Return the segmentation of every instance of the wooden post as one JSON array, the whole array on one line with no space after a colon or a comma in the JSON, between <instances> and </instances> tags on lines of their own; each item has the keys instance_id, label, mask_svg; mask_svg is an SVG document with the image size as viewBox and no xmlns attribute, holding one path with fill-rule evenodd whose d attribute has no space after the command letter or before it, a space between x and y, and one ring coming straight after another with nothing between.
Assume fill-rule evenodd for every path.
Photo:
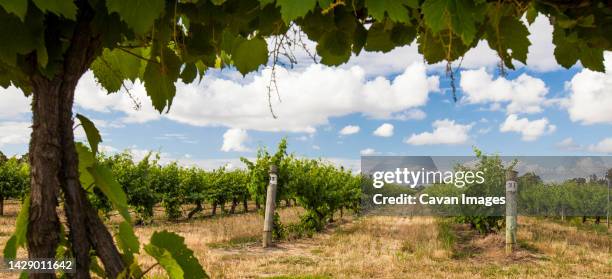
<instances>
[{"instance_id":1,"label":"wooden post","mask_svg":"<svg viewBox=\"0 0 612 279\"><path fill-rule=\"evenodd\" d=\"M516 198L518 186L517 179L517 172L509 169L506 173L506 242L506 254L511 254L516 244L517 224L517 200Z\"/></svg>"},{"instance_id":2,"label":"wooden post","mask_svg":"<svg viewBox=\"0 0 612 279\"><path fill-rule=\"evenodd\" d=\"M274 164L270 166L269 174L270 178L269 185L267 189L266 205L265 210L264 228L263 233L263 247L265 248L269 247L272 243L273 220L274 220L276 202L277 182L277 177L278 169Z\"/></svg>"},{"instance_id":3,"label":"wooden post","mask_svg":"<svg viewBox=\"0 0 612 279\"><path fill-rule=\"evenodd\" d=\"M610 190L612 186L612 172L609 172L607 180L608 191L607 202L606 220L608 230L610 227Z\"/></svg>"}]
</instances>

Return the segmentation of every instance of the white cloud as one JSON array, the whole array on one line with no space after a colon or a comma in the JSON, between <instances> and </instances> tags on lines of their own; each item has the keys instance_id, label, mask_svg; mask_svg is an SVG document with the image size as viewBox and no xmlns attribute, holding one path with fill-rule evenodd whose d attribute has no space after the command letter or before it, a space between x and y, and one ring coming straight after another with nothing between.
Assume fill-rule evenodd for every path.
<instances>
[{"instance_id":1,"label":"white cloud","mask_svg":"<svg viewBox=\"0 0 612 279\"><path fill-rule=\"evenodd\" d=\"M394 132L394 127L392 124L388 123L384 123L376 129L373 133L375 135L381 137L389 137L393 136Z\"/></svg>"},{"instance_id":2,"label":"white cloud","mask_svg":"<svg viewBox=\"0 0 612 279\"><path fill-rule=\"evenodd\" d=\"M99 150L104 153L107 154L111 154L118 153L119 151L119 150L112 146L108 145L100 144L99 146Z\"/></svg>"},{"instance_id":3,"label":"white cloud","mask_svg":"<svg viewBox=\"0 0 612 279\"><path fill-rule=\"evenodd\" d=\"M433 132L425 132L418 134L413 134L404 142L413 145L425 145L444 144L451 145L467 143L470 138L468 134L473 125L469 124L465 125L461 124L456 124L454 120L445 119L443 120L436 120L432 125L434 129Z\"/></svg>"},{"instance_id":4,"label":"white cloud","mask_svg":"<svg viewBox=\"0 0 612 279\"><path fill-rule=\"evenodd\" d=\"M497 107L502 103L508 103L506 110L508 114L519 113L534 113L541 112L542 108L548 89L542 80L525 74L520 75L516 80L508 80L503 77L499 77L494 80L492 75L488 74L484 68L475 70L462 71L460 84L461 88L465 95L462 101L469 104L485 104L492 103L492 107Z\"/></svg>"},{"instance_id":5,"label":"white cloud","mask_svg":"<svg viewBox=\"0 0 612 279\"><path fill-rule=\"evenodd\" d=\"M31 131L31 122L17 122L9 121L7 122L0 122L0 147L10 144L25 144L29 142Z\"/></svg>"},{"instance_id":6,"label":"white cloud","mask_svg":"<svg viewBox=\"0 0 612 279\"><path fill-rule=\"evenodd\" d=\"M482 135L487 134L491 131L491 127L488 127L484 128L480 128L477 132L477 133Z\"/></svg>"},{"instance_id":7,"label":"white cloud","mask_svg":"<svg viewBox=\"0 0 612 279\"><path fill-rule=\"evenodd\" d=\"M155 139L160 140L169 140L167 141L186 143L193 144L198 143L198 141L184 134L180 133L165 133L163 134L155 137Z\"/></svg>"},{"instance_id":8,"label":"white cloud","mask_svg":"<svg viewBox=\"0 0 612 279\"><path fill-rule=\"evenodd\" d=\"M574 141L573 138L569 137L567 138L566 138L556 144L556 147L562 150L573 151L581 150L582 148L582 146L581 146Z\"/></svg>"},{"instance_id":9,"label":"white cloud","mask_svg":"<svg viewBox=\"0 0 612 279\"><path fill-rule=\"evenodd\" d=\"M5 119L14 118L22 114L30 112L30 107L31 97L26 98L20 89L10 85L7 89L0 87L0 119Z\"/></svg>"},{"instance_id":10,"label":"white cloud","mask_svg":"<svg viewBox=\"0 0 612 279\"><path fill-rule=\"evenodd\" d=\"M142 123L158 119L162 116L153 108L151 100L147 95L143 83L138 81L134 83L127 81L125 83L130 93L123 88L118 92L110 94L97 83L92 72L88 71L82 76L77 85L75 93L75 104L81 108L98 112L108 113L114 111L122 112L126 115L120 121L127 123ZM138 103L140 109L135 109Z\"/></svg>"},{"instance_id":11,"label":"white cloud","mask_svg":"<svg viewBox=\"0 0 612 279\"><path fill-rule=\"evenodd\" d=\"M339 131L340 136L341 135L350 135L358 133L360 131L360 127L355 125L348 125L344 127Z\"/></svg>"},{"instance_id":12,"label":"white cloud","mask_svg":"<svg viewBox=\"0 0 612 279\"><path fill-rule=\"evenodd\" d=\"M500 126L500 132L516 132L522 134L522 140L527 141L533 141L540 137L540 136L554 132L556 130L556 126L549 123L548 118L543 118L536 120L531 121L527 118L518 118L517 114L513 114L508 116L504 122Z\"/></svg>"},{"instance_id":13,"label":"white cloud","mask_svg":"<svg viewBox=\"0 0 612 279\"><path fill-rule=\"evenodd\" d=\"M467 52L461 62L461 68L468 69L477 69L482 67L491 68L495 67L499 62L499 57L496 52L491 49L486 41L482 40L475 47ZM452 64L458 66L458 61Z\"/></svg>"},{"instance_id":14,"label":"white cloud","mask_svg":"<svg viewBox=\"0 0 612 279\"><path fill-rule=\"evenodd\" d=\"M588 150L594 152L612 154L612 137L604 139L603 140L596 144L592 145L589 146Z\"/></svg>"},{"instance_id":15,"label":"white cloud","mask_svg":"<svg viewBox=\"0 0 612 279\"><path fill-rule=\"evenodd\" d=\"M246 130L232 128L234 129L229 129L224 133L223 138L223 144L220 151L228 152L232 151L243 152L250 151L250 149L243 144L248 140L248 134Z\"/></svg>"},{"instance_id":16,"label":"white cloud","mask_svg":"<svg viewBox=\"0 0 612 279\"><path fill-rule=\"evenodd\" d=\"M367 76L386 76L403 72L406 68L414 63L419 63L425 60L422 55L418 53L418 47L416 43L413 43L409 45L396 48L386 53L378 52L362 52L357 56L353 55L349 61L341 67L348 68L354 66L358 66L363 68ZM397 58L401 56L401 60Z\"/></svg>"},{"instance_id":17,"label":"white cloud","mask_svg":"<svg viewBox=\"0 0 612 279\"><path fill-rule=\"evenodd\" d=\"M583 124L590 124L603 123L612 124L612 113L610 110L612 107L612 52L604 52L605 61L606 73L595 72L588 69L584 69L578 73L566 84L566 88L570 91L570 96L564 103L568 111L571 120L575 122L580 122Z\"/></svg>"},{"instance_id":18,"label":"white cloud","mask_svg":"<svg viewBox=\"0 0 612 279\"><path fill-rule=\"evenodd\" d=\"M315 150L320 150L320 146L318 145L312 145L312 149Z\"/></svg>"},{"instance_id":19,"label":"white cloud","mask_svg":"<svg viewBox=\"0 0 612 279\"><path fill-rule=\"evenodd\" d=\"M540 14L528 28L530 33L529 38L531 44L528 49L527 62L527 68L534 71L541 72L547 72L562 69L561 65L558 65L554 56L554 51L555 47L552 41L553 27L546 16Z\"/></svg>"},{"instance_id":20,"label":"white cloud","mask_svg":"<svg viewBox=\"0 0 612 279\"><path fill-rule=\"evenodd\" d=\"M126 82L127 91L123 89L120 92L109 94L96 82L92 72L86 72L77 85L75 101L77 108L106 113L119 112L125 115L118 120L122 123L143 123L164 117L178 122L196 126L217 126L264 131L282 131L314 133L318 127L328 125L330 118L357 113L369 118L406 120L425 118L425 113L418 108L426 105L430 92L439 92L439 76L427 76L426 66L419 61L403 68L403 72L391 79L381 76L369 79L361 66L330 67L314 64L308 66L299 71L277 68L278 96L273 92L271 101L274 112L279 118L273 118L269 108L267 87L271 71L268 67L259 73L252 74L246 80L229 80L214 74L205 76L203 82L190 84L177 83L177 94L169 113L160 115L153 107L142 83L138 81L134 83Z\"/></svg>"},{"instance_id":21,"label":"white cloud","mask_svg":"<svg viewBox=\"0 0 612 279\"><path fill-rule=\"evenodd\" d=\"M360 154L364 156L373 155L377 154L376 150L371 148L367 148L362 150L361 149Z\"/></svg>"},{"instance_id":22,"label":"white cloud","mask_svg":"<svg viewBox=\"0 0 612 279\"><path fill-rule=\"evenodd\" d=\"M404 121L411 120L421 120L425 118L426 118L426 113L420 109L410 109L408 110L392 114L390 118L396 120Z\"/></svg>"},{"instance_id":23,"label":"white cloud","mask_svg":"<svg viewBox=\"0 0 612 279\"><path fill-rule=\"evenodd\" d=\"M205 77L201 84L184 84L178 83L177 94L170 112L166 117L179 122L199 126L223 126L253 130L265 131L316 132L316 127L328 124L330 118L356 113L360 113L367 117L379 119L388 119L399 113L425 105L428 100L429 92L438 91L439 83L437 76L427 77L426 68L422 63L414 63L405 69L403 73L392 80L380 76L372 80L366 80L364 70L357 66L349 69L326 67L317 64L308 66L303 72L289 71L283 68L277 68L277 77L280 98L273 93L271 100L274 111L278 118L273 118L268 107L267 86L271 69L265 69L250 82L243 84L231 81Z\"/></svg>"}]
</instances>

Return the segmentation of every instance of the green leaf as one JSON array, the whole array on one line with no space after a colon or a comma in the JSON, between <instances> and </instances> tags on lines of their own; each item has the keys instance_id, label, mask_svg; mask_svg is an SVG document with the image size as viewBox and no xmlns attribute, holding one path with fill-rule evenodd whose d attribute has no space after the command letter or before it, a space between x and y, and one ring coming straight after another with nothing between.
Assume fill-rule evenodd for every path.
<instances>
[{"instance_id":1,"label":"green leaf","mask_svg":"<svg viewBox=\"0 0 612 279\"><path fill-rule=\"evenodd\" d=\"M259 66L267 63L268 59L268 52L267 45L266 41L258 37L247 40L235 40L233 49L231 53L232 59L238 71L244 75L252 71L257 70Z\"/></svg>"},{"instance_id":2,"label":"green leaf","mask_svg":"<svg viewBox=\"0 0 612 279\"><path fill-rule=\"evenodd\" d=\"M0 0L0 5L4 8L6 12L16 14L23 22L24 20L27 9L28 4L28 0L2 0L1 2Z\"/></svg>"},{"instance_id":3,"label":"green leaf","mask_svg":"<svg viewBox=\"0 0 612 279\"><path fill-rule=\"evenodd\" d=\"M139 253L140 244L138 239L135 234L131 225L131 224L126 221L124 221L119 224L119 231L117 235L117 241L118 245L121 249L124 254L128 259L128 263L133 261L133 255Z\"/></svg>"},{"instance_id":4,"label":"green leaf","mask_svg":"<svg viewBox=\"0 0 612 279\"><path fill-rule=\"evenodd\" d=\"M108 199L112 203L114 207L126 221L130 222L131 218L129 214L126 194L121 187L121 186L115 179L111 171L107 167L100 165L96 164L88 168L88 170L94 179L96 186Z\"/></svg>"},{"instance_id":5,"label":"green leaf","mask_svg":"<svg viewBox=\"0 0 612 279\"><path fill-rule=\"evenodd\" d=\"M564 33L563 29L558 28L556 27L553 33L553 42L555 45L554 54L557 62L562 66L566 68L570 68L578 61L578 57L579 53L577 44L570 42Z\"/></svg>"},{"instance_id":6,"label":"green leaf","mask_svg":"<svg viewBox=\"0 0 612 279\"><path fill-rule=\"evenodd\" d=\"M515 17L506 16L501 18L499 27L500 33L498 38L497 38L500 43L503 50L512 49L511 56L507 55L525 64L526 64L528 49L531 43L528 38L529 34L529 31L522 21Z\"/></svg>"},{"instance_id":7,"label":"green leaf","mask_svg":"<svg viewBox=\"0 0 612 279\"><path fill-rule=\"evenodd\" d=\"M184 68L182 71L180 76L183 82L186 83L190 83L194 81L197 76L197 67L192 63L188 63L190 64L185 64Z\"/></svg>"},{"instance_id":8,"label":"green leaf","mask_svg":"<svg viewBox=\"0 0 612 279\"><path fill-rule=\"evenodd\" d=\"M365 4L368 9L369 14L377 20L382 22L387 14L391 20L398 22L409 23L410 21L410 17L407 9L405 8L408 7L417 8L419 4L418 5L418 0L366 0Z\"/></svg>"},{"instance_id":9,"label":"green leaf","mask_svg":"<svg viewBox=\"0 0 612 279\"><path fill-rule=\"evenodd\" d=\"M365 50L370 51L378 51L387 52L395 48L395 44L391 41L390 32L385 29L385 23L377 22L372 25L368 31L367 38L365 46Z\"/></svg>"},{"instance_id":10,"label":"green leaf","mask_svg":"<svg viewBox=\"0 0 612 279\"><path fill-rule=\"evenodd\" d=\"M3 257L6 259L16 259L16 255L18 247L17 242L17 237L13 234L8 240L5 245L3 252Z\"/></svg>"},{"instance_id":11,"label":"green leaf","mask_svg":"<svg viewBox=\"0 0 612 279\"><path fill-rule=\"evenodd\" d=\"M122 19L124 21L138 34L142 35L151 30L155 20L161 16L164 11L165 5L165 0L107 0L106 4L109 12L117 12Z\"/></svg>"},{"instance_id":12,"label":"green leaf","mask_svg":"<svg viewBox=\"0 0 612 279\"><path fill-rule=\"evenodd\" d=\"M44 36L43 17L41 13L30 15L28 15L28 22L26 23L22 22L16 14L9 14L0 8L0 61L0 65L5 64L12 66L17 66L17 54L26 54L38 49L44 48Z\"/></svg>"},{"instance_id":13,"label":"green leaf","mask_svg":"<svg viewBox=\"0 0 612 279\"><path fill-rule=\"evenodd\" d=\"M259 0L260 6L260 7L264 7L275 2L275 0Z\"/></svg>"},{"instance_id":14,"label":"green leaf","mask_svg":"<svg viewBox=\"0 0 612 279\"><path fill-rule=\"evenodd\" d=\"M88 141L93 153L94 158L98 151L98 146L101 141L102 143L102 139L98 130L95 126L93 122L86 117L80 114L75 115L79 120L86 134Z\"/></svg>"},{"instance_id":15,"label":"green leaf","mask_svg":"<svg viewBox=\"0 0 612 279\"><path fill-rule=\"evenodd\" d=\"M76 20L77 8L74 1L66 0L33 0L34 4L41 10L46 12L50 12L64 17L72 20Z\"/></svg>"},{"instance_id":16,"label":"green leaf","mask_svg":"<svg viewBox=\"0 0 612 279\"><path fill-rule=\"evenodd\" d=\"M526 13L526 18L529 24L532 25L536 18L537 18L538 12L532 4L527 10Z\"/></svg>"},{"instance_id":17,"label":"green leaf","mask_svg":"<svg viewBox=\"0 0 612 279\"><path fill-rule=\"evenodd\" d=\"M317 1L320 8L325 9L331 6L332 3L334 3L334 0L319 0Z\"/></svg>"},{"instance_id":18,"label":"green leaf","mask_svg":"<svg viewBox=\"0 0 612 279\"><path fill-rule=\"evenodd\" d=\"M149 244L144 247L145 251L154 258L155 258L158 263L165 269L170 279L182 279L187 277L184 277L184 272L181 267L177 262L167 250L156 246L151 244Z\"/></svg>"},{"instance_id":19,"label":"green leaf","mask_svg":"<svg viewBox=\"0 0 612 279\"><path fill-rule=\"evenodd\" d=\"M427 32L421 35L417 39L418 43L419 53L422 53L426 61L430 64L434 64L444 60L447 54L445 49L441 42L439 36L435 36L431 32Z\"/></svg>"},{"instance_id":20,"label":"green leaf","mask_svg":"<svg viewBox=\"0 0 612 279\"><path fill-rule=\"evenodd\" d=\"M316 47L317 52L321 57L321 63L328 65L339 65L348 61L351 55L351 47L347 33L335 30L326 33L322 36Z\"/></svg>"},{"instance_id":21,"label":"green leaf","mask_svg":"<svg viewBox=\"0 0 612 279\"><path fill-rule=\"evenodd\" d=\"M476 23L481 22L484 17L483 11L486 5L476 5L472 0L426 0L422 6L422 11L425 23L433 32L438 33L443 30L451 29L454 33L458 35L466 45L470 45L474 39L476 34Z\"/></svg>"},{"instance_id":22,"label":"green leaf","mask_svg":"<svg viewBox=\"0 0 612 279\"><path fill-rule=\"evenodd\" d=\"M162 57L158 63L151 61L147 63L143 77L147 94L151 98L153 106L161 113L167 106L169 110L176 92L176 88L174 82L179 78L180 64L180 60L172 50L165 48L162 52Z\"/></svg>"},{"instance_id":23,"label":"green leaf","mask_svg":"<svg viewBox=\"0 0 612 279\"><path fill-rule=\"evenodd\" d=\"M578 51L582 65L587 68L594 71L603 72L605 71L603 51L603 49L592 48L587 46L582 48Z\"/></svg>"},{"instance_id":24,"label":"green leaf","mask_svg":"<svg viewBox=\"0 0 612 279\"><path fill-rule=\"evenodd\" d=\"M364 47L366 43L368 34L368 30L365 29L362 24L357 24L355 30L353 34L353 38L352 51L355 55L359 55L361 51Z\"/></svg>"},{"instance_id":25,"label":"green leaf","mask_svg":"<svg viewBox=\"0 0 612 279\"><path fill-rule=\"evenodd\" d=\"M396 46L400 46L409 44L413 42L416 37L416 28L413 26L409 26L402 24L395 24L391 30L390 36L391 40Z\"/></svg>"},{"instance_id":26,"label":"green leaf","mask_svg":"<svg viewBox=\"0 0 612 279\"><path fill-rule=\"evenodd\" d=\"M185 273L185 279L191 279L208 278L208 276L201 265L198 260L194 255L193 251L186 246L184 242L184 238L174 233L166 231L152 233L150 244L168 251L180 266Z\"/></svg>"},{"instance_id":27,"label":"green leaf","mask_svg":"<svg viewBox=\"0 0 612 279\"><path fill-rule=\"evenodd\" d=\"M75 144L76 148L79 159L79 173L80 175L79 180L81 184L86 190L91 191L93 187L89 187L94 183L94 180L90 173L89 174L88 168L94 165L95 161L93 154L84 144L78 142Z\"/></svg>"},{"instance_id":28,"label":"green leaf","mask_svg":"<svg viewBox=\"0 0 612 279\"><path fill-rule=\"evenodd\" d=\"M115 50L104 49L103 53L92 63L91 68L98 82L110 93L119 91L123 84L124 80L128 79L134 81L138 78L142 60L135 55L142 55L142 50L137 48L135 49L126 50L114 49ZM134 54L134 55L127 53L128 51Z\"/></svg>"},{"instance_id":29,"label":"green leaf","mask_svg":"<svg viewBox=\"0 0 612 279\"><path fill-rule=\"evenodd\" d=\"M28 224L29 215L30 199L28 195L23 201L21 206L20 211L17 217L15 225L15 230L13 234L9 239L6 244L3 251L3 257L6 259L15 259L16 257L17 249L21 247L25 247L26 243L26 239Z\"/></svg>"},{"instance_id":30,"label":"green leaf","mask_svg":"<svg viewBox=\"0 0 612 279\"><path fill-rule=\"evenodd\" d=\"M315 7L317 0L298 0L300 1L292 0L277 0L276 3L281 9L281 15L284 22L288 24L292 21L305 15Z\"/></svg>"}]
</instances>

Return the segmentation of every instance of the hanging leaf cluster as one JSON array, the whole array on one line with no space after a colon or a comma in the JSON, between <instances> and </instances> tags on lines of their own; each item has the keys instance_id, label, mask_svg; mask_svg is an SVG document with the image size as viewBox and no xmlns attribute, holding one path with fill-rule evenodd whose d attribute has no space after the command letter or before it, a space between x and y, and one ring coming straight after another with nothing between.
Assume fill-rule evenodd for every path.
<instances>
[{"instance_id":1,"label":"hanging leaf cluster","mask_svg":"<svg viewBox=\"0 0 612 279\"><path fill-rule=\"evenodd\" d=\"M33 75L51 79L66 72L67 54L77 46L87 48L87 60L82 66L81 73L91 69L99 83L110 92L120 91L125 81L142 81L155 108L160 112L170 108L176 92L174 83L179 79L187 83L194 82L212 67L234 67L244 75L269 62L268 38L285 34L294 26L316 43L316 51L322 64L339 65L365 50L387 52L397 47L415 42L428 63L457 60L483 39L498 54L504 66L513 69L516 61L525 63L530 42L527 26L540 14L545 15L554 27L553 42L556 46L554 54L559 64L569 68L579 61L585 68L604 72L603 51L611 49L612 8L607 1L592 1L440 0L202 0L85 0L65 1L16 0L0 2L0 73L0 86L16 85L29 94ZM75 39L86 40L86 44L76 44Z\"/></svg>"}]
</instances>

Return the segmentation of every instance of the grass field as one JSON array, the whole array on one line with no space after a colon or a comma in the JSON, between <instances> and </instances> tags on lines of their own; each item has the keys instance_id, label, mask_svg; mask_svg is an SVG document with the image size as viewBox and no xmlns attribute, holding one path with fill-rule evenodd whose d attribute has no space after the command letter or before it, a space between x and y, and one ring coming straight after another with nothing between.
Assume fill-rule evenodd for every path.
<instances>
[{"instance_id":1,"label":"grass field","mask_svg":"<svg viewBox=\"0 0 612 279\"><path fill-rule=\"evenodd\" d=\"M369 216L356 218L346 217L329 226L325 231L310 238L294 239L280 242L275 248L265 250L259 246L263 220L256 212L211 218L204 216L188 222L168 222L161 219L155 221L153 225L137 227L135 231L144 243L155 230L167 230L176 232L185 237L187 245L192 248L212 278L259 278L263 277L286 278L496 278L612 278L612 235L604 226L571 224L542 219L520 217L518 235L519 249L509 257L504 254L504 241L502 235L481 236L463 225L457 225L442 219L430 217L389 217ZM8 216L0 217L0 246L4 246L12 230L18 208L16 203L9 203L5 211ZM280 209L281 218L284 223L297 222L301 209L293 207ZM152 259L144 255L139 260L145 268L153 264ZM150 275L161 278L162 271L154 269ZM3 279L6 274L0 274Z\"/></svg>"}]
</instances>

